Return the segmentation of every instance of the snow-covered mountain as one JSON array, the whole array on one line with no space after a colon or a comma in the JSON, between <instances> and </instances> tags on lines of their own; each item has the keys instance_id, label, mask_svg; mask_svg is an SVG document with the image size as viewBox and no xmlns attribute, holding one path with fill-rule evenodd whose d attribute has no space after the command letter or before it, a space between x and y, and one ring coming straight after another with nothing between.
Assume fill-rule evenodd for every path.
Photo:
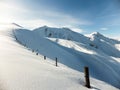
<instances>
[{"instance_id":1,"label":"snow-covered mountain","mask_svg":"<svg viewBox=\"0 0 120 90\"><path fill-rule=\"evenodd\" d=\"M113 39L109 39L111 38L106 37L101 34L97 32L93 32L95 33L92 33L89 37L91 41L92 41L90 45L97 48L103 52L104 53L110 56L112 56L120 58L120 53L119 55L120 51L115 47L116 44L120 44L120 41Z\"/></svg>"},{"instance_id":2,"label":"snow-covered mountain","mask_svg":"<svg viewBox=\"0 0 120 90\"><path fill-rule=\"evenodd\" d=\"M109 38L104 36L98 32L95 32L89 35L89 37L87 37L81 34L74 32L68 28L53 28L45 26L42 27L35 29L34 28L34 32L42 37L55 38L57 38L57 40L59 39L63 39L67 40L74 41L85 44L88 46L90 46L100 50L104 53L110 56L120 57L120 51L116 48L115 47L116 44L120 44L120 41L112 39ZM114 53L115 52L117 53Z\"/></svg>"},{"instance_id":3,"label":"snow-covered mountain","mask_svg":"<svg viewBox=\"0 0 120 90\"><path fill-rule=\"evenodd\" d=\"M44 26L36 29L34 29L34 32L38 34L43 37L54 38L62 39L74 41L83 43L87 44L89 42L89 38L88 38L83 35L73 31L68 28L55 28Z\"/></svg>"},{"instance_id":4,"label":"snow-covered mountain","mask_svg":"<svg viewBox=\"0 0 120 90\"><path fill-rule=\"evenodd\" d=\"M120 57L119 59L120 53L118 45L119 46L120 45L119 41L107 38L99 33L94 33L87 37L81 34L74 32L67 28L52 28L45 26L44 27L38 28L32 31L22 28L17 28L9 29L5 30L5 33L2 33L4 30L0 30L1 40L0 44L2 45L0 56L3 59L0 59L0 67L1 65L0 72L0 80L2 84L0 82L0 86L7 86L5 90L42 90L77 90L79 89L84 90L89 90L83 86L84 84L84 79L83 70L84 66L88 66L90 69L91 82L92 90L119 90L116 88L120 88L120 80L119 76L120 72ZM54 65L54 61L57 56L59 64L58 62L59 67L56 68ZM47 60L43 60L43 56L47 56ZM34 55L39 52L39 55ZM33 53L31 52L34 51ZM58 82L56 81L59 80Z\"/></svg>"}]
</instances>

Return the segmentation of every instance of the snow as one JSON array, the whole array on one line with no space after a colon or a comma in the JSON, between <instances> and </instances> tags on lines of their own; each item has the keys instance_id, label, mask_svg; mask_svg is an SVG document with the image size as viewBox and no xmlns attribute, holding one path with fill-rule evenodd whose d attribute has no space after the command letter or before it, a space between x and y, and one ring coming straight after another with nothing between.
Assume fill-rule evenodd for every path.
<instances>
[{"instance_id":1,"label":"snow","mask_svg":"<svg viewBox=\"0 0 120 90\"><path fill-rule=\"evenodd\" d=\"M90 68L90 72L91 78L90 76L91 84L92 88L90 90L92 90L120 90L114 87L115 86L119 88L119 75L120 71L117 69L120 67L120 63L116 61L111 57L99 50L90 46L87 44L82 41L77 42L77 40L73 39L73 41L69 40L63 40L63 38L59 39L59 37L55 38L47 38L42 36L34 31L30 31L25 29L15 29L16 27L4 30L3 27L0 31L0 46L1 44L0 53L0 90L79 90L77 89L84 90L89 90L85 87L84 86L84 80L83 67L87 64ZM55 57L57 57L59 62L57 68L55 65L55 60L54 62ZM43 55L47 55L47 60L43 60ZM14 34L16 37L19 42L19 43L15 41ZM79 35L78 36L85 38L88 40L90 40L83 36ZM36 55L36 52L39 52L39 55ZM36 50L33 53L32 50ZM103 77L100 76L103 75Z\"/></svg>"},{"instance_id":2,"label":"snow","mask_svg":"<svg viewBox=\"0 0 120 90\"><path fill-rule=\"evenodd\" d=\"M115 44L115 46L120 52L120 44Z\"/></svg>"},{"instance_id":3,"label":"snow","mask_svg":"<svg viewBox=\"0 0 120 90\"><path fill-rule=\"evenodd\" d=\"M97 32L95 32L90 35L90 40L91 40L93 45L96 46L98 46L96 47L100 49L98 50L100 50L106 54L110 56L119 57L120 57L120 50L118 48L117 49L115 45L118 44L120 45L120 41L108 38L104 36Z\"/></svg>"},{"instance_id":4,"label":"snow","mask_svg":"<svg viewBox=\"0 0 120 90\"><path fill-rule=\"evenodd\" d=\"M76 32L74 32L68 28L56 28L44 26L33 30L33 32L34 32L39 35L43 37L56 38L70 40L84 43L86 44L86 42L89 42L89 38L88 38L83 35Z\"/></svg>"},{"instance_id":5,"label":"snow","mask_svg":"<svg viewBox=\"0 0 120 90\"><path fill-rule=\"evenodd\" d=\"M74 49L75 50L80 51L87 54L94 54L96 53L92 50L89 50L85 47L88 47L84 44L73 41L70 41L62 39L51 38L47 38L49 39L55 42L56 42L61 45L65 47Z\"/></svg>"}]
</instances>

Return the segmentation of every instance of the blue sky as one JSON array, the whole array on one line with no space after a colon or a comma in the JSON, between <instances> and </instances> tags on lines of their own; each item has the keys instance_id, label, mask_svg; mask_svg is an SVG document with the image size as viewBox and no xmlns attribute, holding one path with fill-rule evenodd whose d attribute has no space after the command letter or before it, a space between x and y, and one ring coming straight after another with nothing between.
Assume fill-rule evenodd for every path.
<instances>
[{"instance_id":1,"label":"blue sky","mask_svg":"<svg viewBox=\"0 0 120 90\"><path fill-rule=\"evenodd\" d=\"M0 23L5 23L14 22L19 24L27 28L32 29L41 26L46 25L54 27L68 27L76 31L81 33L86 34L97 31L101 33L109 36L116 37L120 35L120 0L0 0Z\"/></svg>"}]
</instances>

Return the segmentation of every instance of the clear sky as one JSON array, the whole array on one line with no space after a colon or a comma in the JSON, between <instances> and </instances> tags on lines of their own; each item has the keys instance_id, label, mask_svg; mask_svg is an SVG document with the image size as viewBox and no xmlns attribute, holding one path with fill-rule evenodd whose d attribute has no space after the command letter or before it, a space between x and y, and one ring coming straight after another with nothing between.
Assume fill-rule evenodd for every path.
<instances>
[{"instance_id":1,"label":"clear sky","mask_svg":"<svg viewBox=\"0 0 120 90\"><path fill-rule=\"evenodd\" d=\"M0 24L11 23L13 22L21 25L27 28L31 29L45 25L51 26L54 27L68 27L81 33L86 34L97 31L103 34L114 37L120 37L120 0L0 0Z\"/></svg>"}]
</instances>

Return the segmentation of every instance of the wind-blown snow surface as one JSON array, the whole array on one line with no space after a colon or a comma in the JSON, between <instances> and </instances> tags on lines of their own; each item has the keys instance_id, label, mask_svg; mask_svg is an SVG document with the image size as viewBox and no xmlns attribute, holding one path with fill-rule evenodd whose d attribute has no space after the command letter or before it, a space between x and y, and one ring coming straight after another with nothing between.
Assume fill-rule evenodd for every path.
<instances>
[{"instance_id":1,"label":"wind-blown snow surface","mask_svg":"<svg viewBox=\"0 0 120 90\"><path fill-rule=\"evenodd\" d=\"M97 55L96 51L93 50L85 44L66 40L56 39L55 38L50 40L39 35L31 31L24 29L20 29L14 30L14 32L10 29L5 30L3 29L1 30L0 31L0 46L1 44L0 53L0 90L79 90L89 90L83 86L84 84L84 77L83 73L78 71L82 71L83 71L83 66L89 64L90 70L91 75L99 79L101 79L98 77L104 78L107 83L107 79L111 78L111 84L118 87L120 86L118 85L119 79L117 78L118 72L114 69L117 68L119 63L115 61L113 62L111 61L115 60L109 57L110 62L107 60L108 56L103 58L99 55ZM118 90L118 89L105 83L95 79L91 78L91 82L92 90ZM62 64L59 63L59 67L55 67L54 62L52 59L55 59L53 58L58 57L59 62L60 62L64 64L63 66ZM37 57L30 49L35 49L33 50L39 51L38 52L43 55L39 55ZM45 55L51 59L43 60L43 56L44 54ZM103 77L99 76L99 75L102 71L105 73ZM13 33L17 39L18 42L19 40L18 44L13 36ZM20 45L19 43L24 44L26 47ZM65 66L64 65L71 67L72 69L69 68ZM114 62L116 66L115 68L114 66ZM74 69L79 70L77 71L73 70ZM26 49L27 46L29 50ZM101 61L98 59L101 58ZM104 55L104 53L101 54ZM101 71L96 71L99 70ZM110 74L111 76L108 75ZM115 80L112 79L114 78Z\"/></svg>"}]
</instances>

